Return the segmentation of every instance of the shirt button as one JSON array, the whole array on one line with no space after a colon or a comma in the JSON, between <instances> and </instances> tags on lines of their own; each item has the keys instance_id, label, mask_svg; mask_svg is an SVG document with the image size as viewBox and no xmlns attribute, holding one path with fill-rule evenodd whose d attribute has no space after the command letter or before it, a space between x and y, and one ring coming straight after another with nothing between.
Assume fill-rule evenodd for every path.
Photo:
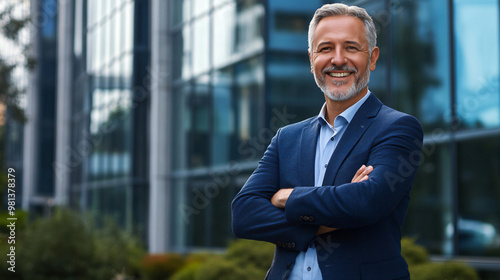
<instances>
[{"instance_id":1,"label":"shirt button","mask_svg":"<svg viewBox=\"0 0 500 280\"><path fill-rule=\"evenodd\" d=\"M309 267L308 266L307 271L311 271L311 267Z\"/></svg>"}]
</instances>

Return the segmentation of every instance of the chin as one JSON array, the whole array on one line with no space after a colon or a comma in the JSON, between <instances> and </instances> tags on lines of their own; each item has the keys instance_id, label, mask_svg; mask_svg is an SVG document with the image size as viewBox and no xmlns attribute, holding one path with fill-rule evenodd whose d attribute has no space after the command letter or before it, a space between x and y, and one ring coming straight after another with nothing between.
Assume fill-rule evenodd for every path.
<instances>
[{"instance_id":1,"label":"chin","mask_svg":"<svg viewBox=\"0 0 500 280\"><path fill-rule=\"evenodd\" d=\"M328 98L334 101L343 101L348 100L356 96L360 93L355 87L351 87L351 88L344 90L338 90L338 89L331 91L328 89L324 89L323 91Z\"/></svg>"}]
</instances>

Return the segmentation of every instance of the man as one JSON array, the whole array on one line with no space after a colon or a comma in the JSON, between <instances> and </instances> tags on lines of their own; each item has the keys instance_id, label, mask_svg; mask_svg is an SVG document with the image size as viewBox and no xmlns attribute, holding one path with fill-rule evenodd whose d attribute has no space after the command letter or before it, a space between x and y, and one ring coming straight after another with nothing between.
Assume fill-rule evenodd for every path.
<instances>
[{"instance_id":1,"label":"man","mask_svg":"<svg viewBox=\"0 0 500 280\"><path fill-rule=\"evenodd\" d=\"M410 190L420 158L423 134L421 125L415 118L385 106L367 88L370 71L374 71L380 50L376 46L376 30L372 19L363 8L341 4L327 4L317 10L309 26L309 56L313 75L326 100L318 116L281 128L272 140L258 166L232 203L233 230L236 237L266 241L276 244L274 260L266 279L348 279L409 279L407 265L400 252L401 229L408 206Z\"/></svg>"}]
</instances>

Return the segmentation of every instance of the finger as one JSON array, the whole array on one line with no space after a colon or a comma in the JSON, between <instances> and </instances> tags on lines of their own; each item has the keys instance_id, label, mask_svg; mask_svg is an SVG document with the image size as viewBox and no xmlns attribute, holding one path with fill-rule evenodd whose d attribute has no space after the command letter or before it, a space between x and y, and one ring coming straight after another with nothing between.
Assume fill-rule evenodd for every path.
<instances>
[{"instance_id":1,"label":"finger","mask_svg":"<svg viewBox=\"0 0 500 280\"><path fill-rule=\"evenodd\" d=\"M365 168L362 174L362 175L366 175L370 174L373 170L373 166L369 166Z\"/></svg>"},{"instance_id":2,"label":"finger","mask_svg":"<svg viewBox=\"0 0 500 280\"><path fill-rule=\"evenodd\" d=\"M353 178L353 181L359 179L359 178L363 173L365 171L366 167L365 165L362 165L357 171Z\"/></svg>"}]
</instances>

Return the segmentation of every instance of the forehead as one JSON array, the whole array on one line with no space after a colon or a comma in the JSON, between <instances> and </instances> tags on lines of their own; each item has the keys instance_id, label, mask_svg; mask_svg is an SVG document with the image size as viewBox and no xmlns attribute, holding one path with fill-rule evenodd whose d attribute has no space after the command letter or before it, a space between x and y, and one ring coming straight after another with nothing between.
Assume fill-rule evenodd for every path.
<instances>
[{"instance_id":1,"label":"forehead","mask_svg":"<svg viewBox=\"0 0 500 280\"><path fill-rule=\"evenodd\" d=\"M361 44L367 44L365 26L362 20L358 18L351 16L330 16L322 19L318 24L315 31L314 35L314 45L318 44L325 41L329 42L333 40L350 41L355 41Z\"/></svg>"}]
</instances>

